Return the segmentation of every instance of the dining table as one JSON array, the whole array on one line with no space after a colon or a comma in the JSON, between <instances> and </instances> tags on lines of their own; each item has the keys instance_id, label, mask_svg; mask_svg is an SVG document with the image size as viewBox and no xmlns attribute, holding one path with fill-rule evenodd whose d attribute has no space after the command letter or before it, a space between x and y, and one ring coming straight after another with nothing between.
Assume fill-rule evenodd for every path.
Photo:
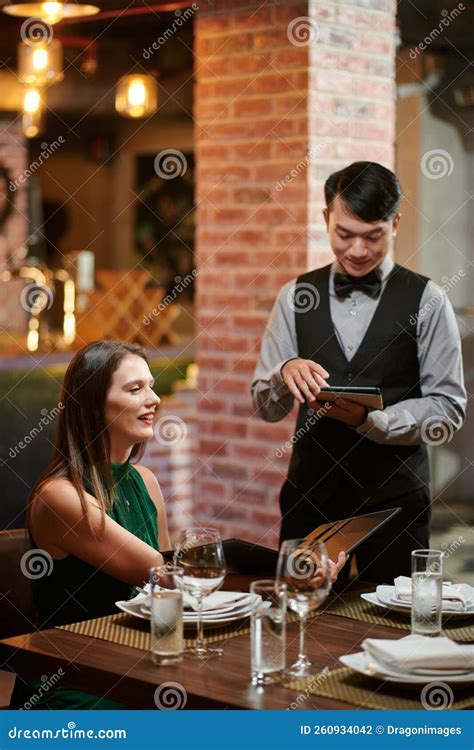
<instances>
[{"instance_id":1,"label":"dining table","mask_svg":"<svg viewBox=\"0 0 474 750\"><path fill-rule=\"evenodd\" d=\"M133 647L57 627L10 637L0 641L0 668L19 673L32 679L60 673L61 685L103 696L137 709L157 709L156 691L161 686L174 686L176 708L195 709L235 709L276 710L374 708L373 701L365 698L357 707L346 699L330 697L297 687L284 680L279 684L253 686L250 679L250 637L247 619L236 624L234 632L222 636L223 656L193 660L185 655L181 662L165 666L154 664L150 650ZM365 638L399 639L410 631L376 622L365 622L350 616L331 613L331 608L346 597L358 597L361 592L376 588L366 582L355 581L336 583L325 608L307 623L306 651L314 666L315 676L341 667L339 656L361 650L361 644ZM412 686L384 685L383 681L362 676L367 697L388 689L390 695L417 695ZM293 663L297 656L299 627L297 621L287 624L287 664ZM223 589L246 592L255 576L227 575ZM425 707L418 700L420 711ZM149 627L149 623L142 623L142 627Z\"/></svg>"}]
</instances>

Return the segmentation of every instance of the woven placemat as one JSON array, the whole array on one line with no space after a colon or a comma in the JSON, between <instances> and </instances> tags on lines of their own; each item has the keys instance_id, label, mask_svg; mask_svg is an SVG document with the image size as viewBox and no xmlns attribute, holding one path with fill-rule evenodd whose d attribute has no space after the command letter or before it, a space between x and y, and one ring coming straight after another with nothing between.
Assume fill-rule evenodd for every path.
<instances>
[{"instance_id":1,"label":"woven placemat","mask_svg":"<svg viewBox=\"0 0 474 750\"><path fill-rule=\"evenodd\" d=\"M412 629L409 617L392 610L385 610L369 603L360 597L360 592L356 593L351 592L329 603L324 612L328 614L352 618L364 622L389 626L408 631ZM443 620L442 634L456 641L463 642L474 642L474 624L467 625L460 625L460 619Z\"/></svg>"},{"instance_id":2,"label":"woven placemat","mask_svg":"<svg viewBox=\"0 0 474 750\"><path fill-rule=\"evenodd\" d=\"M297 691L299 695L294 700L295 707L304 708L304 703L310 694L338 700L362 709L429 709L458 710L474 707L474 694L471 687L448 685L442 682L431 681L425 685L405 685L378 681L358 674L349 668L344 667L322 672L318 675L283 684L286 688Z\"/></svg>"},{"instance_id":3,"label":"woven placemat","mask_svg":"<svg viewBox=\"0 0 474 750\"><path fill-rule=\"evenodd\" d=\"M100 639L142 650L150 650L151 646L150 625L149 621L138 619L126 613L120 613L112 615L72 624L57 626L61 629L78 634ZM204 642L211 643L248 633L250 629L249 618L245 619L221 628L214 628L205 632ZM194 631L186 629L184 642L186 647L193 647L196 642L196 637L189 634Z\"/></svg>"}]
</instances>

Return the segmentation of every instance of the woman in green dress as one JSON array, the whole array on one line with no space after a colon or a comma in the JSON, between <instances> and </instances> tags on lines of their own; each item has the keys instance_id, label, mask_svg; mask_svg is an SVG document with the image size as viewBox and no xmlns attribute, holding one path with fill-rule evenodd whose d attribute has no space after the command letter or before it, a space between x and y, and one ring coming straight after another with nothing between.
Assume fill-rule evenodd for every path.
<instances>
[{"instance_id":1,"label":"woman in green dress","mask_svg":"<svg viewBox=\"0 0 474 750\"><path fill-rule=\"evenodd\" d=\"M157 480L150 470L130 461L139 459L147 441L154 436L154 417L160 400L153 389L154 383L144 351L133 344L102 341L88 345L75 355L67 370L62 390L56 440L50 463L31 493L27 517L27 525L36 559L44 561L47 574L32 580L33 594L38 614L38 627L42 629L69 622L90 619L116 612L115 601L133 596L134 588L147 582L149 567L164 563L159 549L171 549L163 499ZM11 708L72 709L122 709L128 707L100 696L62 687L60 678L45 680L27 680L18 674L11 701Z\"/></svg>"}]
</instances>

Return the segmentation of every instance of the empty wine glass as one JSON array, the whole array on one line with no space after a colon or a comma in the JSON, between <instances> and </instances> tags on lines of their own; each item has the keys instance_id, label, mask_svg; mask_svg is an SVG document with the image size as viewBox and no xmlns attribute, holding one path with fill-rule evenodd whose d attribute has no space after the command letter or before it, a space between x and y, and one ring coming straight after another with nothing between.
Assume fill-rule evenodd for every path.
<instances>
[{"instance_id":1,"label":"empty wine glass","mask_svg":"<svg viewBox=\"0 0 474 750\"><path fill-rule=\"evenodd\" d=\"M184 590L197 601L197 635L195 648L187 649L186 653L201 658L205 658L222 654L222 648L208 648L204 642L202 616L202 605L205 598L222 585L226 572L224 552L220 535L217 530L208 528L188 528L182 532L176 545L173 560L174 564L183 569L182 585Z\"/></svg>"},{"instance_id":2,"label":"empty wine glass","mask_svg":"<svg viewBox=\"0 0 474 750\"><path fill-rule=\"evenodd\" d=\"M308 615L320 606L327 597L332 587L329 560L325 546L322 542L308 544L303 538L283 541L280 551L277 566L277 582L287 584L287 606L299 616L300 631L299 636L299 651L297 661L287 670L287 674L293 677L306 677L312 674L311 669L312 665L305 652L305 628Z\"/></svg>"}]
</instances>

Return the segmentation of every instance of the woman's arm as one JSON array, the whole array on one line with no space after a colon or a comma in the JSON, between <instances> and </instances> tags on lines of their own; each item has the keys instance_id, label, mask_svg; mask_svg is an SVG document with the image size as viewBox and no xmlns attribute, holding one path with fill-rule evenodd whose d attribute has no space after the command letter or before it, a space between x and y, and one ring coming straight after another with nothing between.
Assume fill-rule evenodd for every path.
<instances>
[{"instance_id":1,"label":"woman's arm","mask_svg":"<svg viewBox=\"0 0 474 750\"><path fill-rule=\"evenodd\" d=\"M150 496L157 508L158 520L158 529L159 545L161 550L166 551L171 550L171 544L168 529L166 511L164 501L159 484L155 476L151 470L140 465L134 465L141 475Z\"/></svg>"},{"instance_id":2,"label":"woman's arm","mask_svg":"<svg viewBox=\"0 0 474 750\"><path fill-rule=\"evenodd\" d=\"M47 552L49 547L75 556L111 576L127 583L141 586L148 580L150 567L163 564L163 558L161 554L110 518L105 515L105 525L101 538L95 539L85 518L78 493L67 479L53 479L45 484L33 501L30 519L31 530L36 543L43 546ZM102 514L96 499L86 493L89 504L91 525L96 531L100 530Z\"/></svg>"}]
</instances>

